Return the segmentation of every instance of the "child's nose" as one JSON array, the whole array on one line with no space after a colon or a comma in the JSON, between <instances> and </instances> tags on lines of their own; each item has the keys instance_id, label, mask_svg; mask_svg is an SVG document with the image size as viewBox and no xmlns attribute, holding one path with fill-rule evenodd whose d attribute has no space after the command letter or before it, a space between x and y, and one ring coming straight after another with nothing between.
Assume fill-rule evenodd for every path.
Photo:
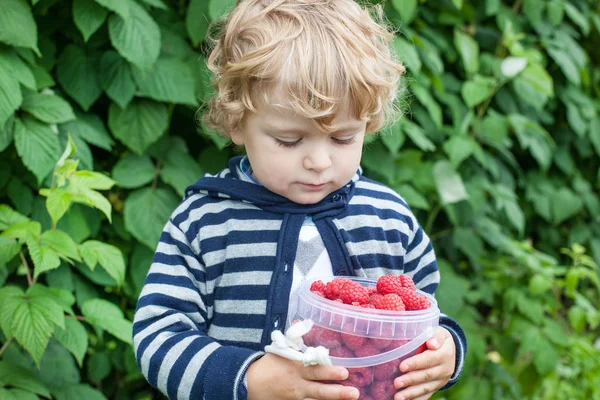
<instances>
[{"instance_id":1,"label":"child's nose","mask_svg":"<svg viewBox=\"0 0 600 400\"><path fill-rule=\"evenodd\" d=\"M331 156L330 158L329 152L324 149L314 149L305 156L304 161L304 167L310 170L314 170L318 172L322 171L328 168L332 165Z\"/></svg>"}]
</instances>

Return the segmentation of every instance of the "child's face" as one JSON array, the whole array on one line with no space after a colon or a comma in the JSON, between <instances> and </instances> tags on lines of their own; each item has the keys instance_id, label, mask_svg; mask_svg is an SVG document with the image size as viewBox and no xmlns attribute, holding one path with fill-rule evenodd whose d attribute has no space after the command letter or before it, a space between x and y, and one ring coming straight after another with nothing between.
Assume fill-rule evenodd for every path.
<instances>
[{"instance_id":1,"label":"child's face","mask_svg":"<svg viewBox=\"0 0 600 400\"><path fill-rule=\"evenodd\" d=\"M265 105L260 108L258 113L252 113L245 117L243 130L231 133L232 141L238 145L244 145L253 171L253 178L273 192L301 204L315 204L331 193L347 184L359 168L366 126L366 122L354 119L347 110L335 119L334 123L339 124L340 130L330 134L319 131L309 119L296 114L285 106L285 97L280 93L274 99L276 104Z\"/></svg>"}]
</instances>

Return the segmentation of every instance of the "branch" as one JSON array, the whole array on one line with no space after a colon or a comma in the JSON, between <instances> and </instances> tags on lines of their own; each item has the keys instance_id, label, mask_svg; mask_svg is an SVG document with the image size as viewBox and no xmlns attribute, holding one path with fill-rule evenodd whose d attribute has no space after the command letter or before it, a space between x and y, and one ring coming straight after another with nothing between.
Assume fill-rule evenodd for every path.
<instances>
[{"instance_id":1,"label":"branch","mask_svg":"<svg viewBox=\"0 0 600 400\"><path fill-rule=\"evenodd\" d=\"M8 347L12 342L14 340L14 336L11 336L4 344L0 349L0 357L2 354Z\"/></svg>"},{"instance_id":2,"label":"branch","mask_svg":"<svg viewBox=\"0 0 600 400\"><path fill-rule=\"evenodd\" d=\"M68 314L64 316L68 318L73 318L78 320L80 321L84 321L84 322L86 321L85 317L81 316L74 315L76 316L68 315Z\"/></svg>"},{"instance_id":3,"label":"branch","mask_svg":"<svg viewBox=\"0 0 600 400\"><path fill-rule=\"evenodd\" d=\"M36 282L32 279L29 266L25 257L22 251L20 251L19 254L22 262L26 270L27 279L28 283L29 286L33 285Z\"/></svg>"},{"instance_id":4,"label":"branch","mask_svg":"<svg viewBox=\"0 0 600 400\"><path fill-rule=\"evenodd\" d=\"M156 189L158 179L160 171L161 165L161 159L158 159L156 163L155 171L153 180L152 185L152 191L154 192Z\"/></svg>"}]
</instances>

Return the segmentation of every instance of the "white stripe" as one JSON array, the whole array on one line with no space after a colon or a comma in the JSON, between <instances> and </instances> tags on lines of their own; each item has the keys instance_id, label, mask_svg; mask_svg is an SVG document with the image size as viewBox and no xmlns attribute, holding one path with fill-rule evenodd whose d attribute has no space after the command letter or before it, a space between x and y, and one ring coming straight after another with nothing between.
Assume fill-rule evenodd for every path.
<instances>
[{"instance_id":1,"label":"white stripe","mask_svg":"<svg viewBox=\"0 0 600 400\"><path fill-rule=\"evenodd\" d=\"M201 227L198 236L200 240L204 240L216 237L225 236L234 231L279 231L281 227L282 221L280 220L262 220L258 219L244 220L231 219L223 223L215 225L205 225Z\"/></svg>"},{"instance_id":2,"label":"white stripe","mask_svg":"<svg viewBox=\"0 0 600 400\"><path fill-rule=\"evenodd\" d=\"M406 254L405 259L405 263L408 263L421 256L426 249L429 243L429 239L423 231L422 234L422 239L420 243L408 253Z\"/></svg>"},{"instance_id":3,"label":"white stripe","mask_svg":"<svg viewBox=\"0 0 600 400\"><path fill-rule=\"evenodd\" d=\"M225 273L220 278L219 287L229 287L241 285L255 285L260 286L269 285L272 277L272 271L249 271L247 272ZM215 280L212 281L214 284Z\"/></svg>"},{"instance_id":4,"label":"white stripe","mask_svg":"<svg viewBox=\"0 0 600 400\"><path fill-rule=\"evenodd\" d=\"M184 301L197 305L200 310L205 310L205 305L199 293L194 290L182 287L166 284L146 283L141 291L140 298L150 294L162 294Z\"/></svg>"},{"instance_id":5,"label":"white stripe","mask_svg":"<svg viewBox=\"0 0 600 400\"><path fill-rule=\"evenodd\" d=\"M267 301L265 300L215 300L215 312L222 314L243 314L260 315L266 313Z\"/></svg>"},{"instance_id":6,"label":"white stripe","mask_svg":"<svg viewBox=\"0 0 600 400\"><path fill-rule=\"evenodd\" d=\"M389 194L399 199L404 200L398 193L384 185L366 181L362 180L356 183L356 189L362 189L380 192Z\"/></svg>"},{"instance_id":7,"label":"white stripe","mask_svg":"<svg viewBox=\"0 0 600 400\"><path fill-rule=\"evenodd\" d=\"M206 253L205 253L203 258L207 268L220 263L224 262L225 259L229 260L237 258L245 258L265 256L275 257L277 249L277 242L270 242L262 243L258 243L238 244L228 245L225 250L218 250ZM250 265L248 269L253 269Z\"/></svg>"},{"instance_id":8,"label":"white stripe","mask_svg":"<svg viewBox=\"0 0 600 400\"><path fill-rule=\"evenodd\" d=\"M192 256L188 255L182 253L176 245L164 243L163 241L159 242L157 247L156 252L170 256L180 257L184 259L186 263L190 268L201 271L205 270L199 261L199 260Z\"/></svg>"},{"instance_id":9,"label":"white stripe","mask_svg":"<svg viewBox=\"0 0 600 400\"><path fill-rule=\"evenodd\" d=\"M185 266L179 265L170 265L162 263L154 262L149 270L148 275L156 273L170 276L185 277L189 279L195 287L199 290L202 295L206 296L206 288L203 282L199 282L188 270Z\"/></svg>"},{"instance_id":10,"label":"white stripe","mask_svg":"<svg viewBox=\"0 0 600 400\"><path fill-rule=\"evenodd\" d=\"M401 214L409 219L414 219L414 218L410 210L409 210L404 206L401 203L389 200L379 199L371 197L366 196L354 195L350 201L350 204L361 205L368 205L378 209L383 209L395 211Z\"/></svg>"},{"instance_id":11,"label":"white stripe","mask_svg":"<svg viewBox=\"0 0 600 400\"><path fill-rule=\"evenodd\" d=\"M164 342L170 338L174 336L179 334L179 332L175 332L165 331L167 332L162 332L156 336L152 343L148 346L142 355L140 363L143 375L147 377L149 373L150 363L151 358Z\"/></svg>"},{"instance_id":12,"label":"white stripe","mask_svg":"<svg viewBox=\"0 0 600 400\"><path fill-rule=\"evenodd\" d=\"M208 344L199 351L190 361L186 368L181 382L178 388L177 397L178 400L189 400L191 395L191 391L195 380L197 377L202 366L205 361L214 351L220 347L219 343L214 342L209 344ZM195 394L196 397L199 394Z\"/></svg>"},{"instance_id":13,"label":"white stripe","mask_svg":"<svg viewBox=\"0 0 600 400\"><path fill-rule=\"evenodd\" d=\"M167 393L167 384L170 373L174 364L193 341L199 337L196 336L189 336L184 339L180 342L174 345L166 354L162 362L161 362L157 378L157 386L163 393Z\"/></svg>"},{"instance_id":14,"label":"white stripe","mask_svg":"<svg viewBox=\"0 0 600 400\"><path fill-rule=\"evenodd\" d=\"M148 305L141 308L135 313L134 322L142 322L148 319L153 318L157 318L161 316L168 311L173 311L173 308L169 307L160 306L154 305ZM205 320L199 312L195 312L191 313L180 314L188 318L195 323L200 325L205 323Z\"/></svg>"},{"instance_id":15,"label":"white stripe","mask_svg":"<svg viewBox=\"0 0 600 400\"><path fill-rule=\"evenodd\" d=\"M215 324L212 324L209 329L208 334L210 337L216 340L225 340L237 342L241 342L260 343L263 331L262 329L245 328L229 327L222 327Z\"/></svg>"},{"instance_id":16,"label":"white stripe","mask_svg":"<svg viewBox=\"0 0 600 400\"><path fill-rule=\"evenodd\" d=\"M190 320L186 320L185 314L178 313L176 314L172 314L166 317L162 317L141 331L136 334L134 338L135 346L137 348L141 342L149 336L170 326L174 325L178 323L183 323L189 325L191 330L195 329L195 324L190 324ZM153 342L157 340L156 337Z\"/></svg>"},{"instance_id":17,"label":"white stripe","mask_svg":"<svg viewBox=\"0 0 600 400\"><path fill-rule=\"evenodd\" d=\"M401 242L391 243L385 241L371 240L356 242L347 242L346 245L351 256L358 256L366 254L381 254L391 256L404 256L405 252L405 249Z\"/></svg>"},{"instance_id":18,"label":"white stripe","mask_svg":"<svg viewBox=\"0 0 600 400\"><path fill-rule=\"evenodd\" d=\"M259 210L260 208L254 205L240 202L236 200L223 200L215 203L209 203L196 208L190 211L187 219L180 224L181 229L183 232L187 232L191 224L199 220L203 216L210 214L217 214L224 211L237 210Z\"/></svg>"},{"instance_id":19,"label":"white stripe","mask_svg":"<svg viewBox=\"0 0 600 400\"><path fill-rule=\"evenodd\" d=\"M367 227L380 228L385 231L396 230L408 236L410 235L411 231L409 226L403 221L399 219L382 219L375 215L353 215L334 221L339 229L348 231L354 229Z\"/></svg>"}]
</instances>

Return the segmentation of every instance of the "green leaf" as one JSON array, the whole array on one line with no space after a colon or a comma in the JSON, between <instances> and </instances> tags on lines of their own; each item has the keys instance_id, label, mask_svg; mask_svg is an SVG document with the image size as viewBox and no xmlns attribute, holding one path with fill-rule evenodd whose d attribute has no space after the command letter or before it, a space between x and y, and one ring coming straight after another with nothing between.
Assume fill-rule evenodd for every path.
<instances>
[{"instance_id":1,"label":"green leaf","mask_svg":"<svg viewBox=\"0 0 600 400\"><path fill-rule=\"evenodd\" d=\"M438 129L442 127L443 121L443 116L442 109L433 97L429 89L415 82L411 87L412 91L421 104L426 108L433 121Z\"/></svg>"},{"instance_id":2,"label":"green leaf","mask_svg":"<svg viewBox=\"0 0 600 400\"><path fill-rule=\"evenodd\" d=\"M85 50L75 45L69 44L58 59L57 70L58 81L66 92L86 111L95 103L102 93L97 67L98 62L97 57L87 54Z\"/></svg>"},{"instance_id":3,"label":"green leaf","mask_svg":"<svg viewBox=\"0 0 600 400\"><path fill-rule=\"evenodd\" d=\"M442 160L435 163L433 170L434 178L437 190L443 204L451 204L468 199L468 195L461 177L456 171L450 162Z\"/></svg>"},{"instance_id":4,"label":"green leaf","mask_svg":"<svg viewBox=\"0 0 600 400\"><path fill-rule=\"evenodd\" d=\"M145 73L138 70L134 70L134 76L141 95L159 101L181 104L197 105L196 96L194 92L194 78L189 67L184 62L174 58L161 58Z\"/></svg>"},{"instance_id":5,"label":"green leaf","mask_svg":"<svg viewBox=\"0 0 600 400\"><path fill-rule=\"evenodd\" d=\"M117 13L121 17L126 20L130 17L130 4L133 3L131 0L94 0L99 4L108 9Z\"/></svg>"},{"instance_id":6,"label":"green leaf","mask_svg":"<svg viewBox=\"0 0 600 400\"><path fill-rule=\"evenodd\" d=\"M8 390L0 387L0 399L5 400L39 400L38 396L31 392L19 389L14 389Z\"/></svg>"},{"instance_id":7,"label":"green leaf","mask_svg":"<svg viewBox=\"0 0 600 400\"><path fill-rule=\"evenodd\" d=\"M25 0L3 0L0 10L0 41L13 46L29 48L33 50L39 55L40 53L37 47L37 27L30 8ZM4 122L0 120L0 123Z\"/></svg>"},{"instance_id":8,"label":"green leaf","mask_svg":"<svg viewBox=\"0 0 600 400\"><path fill-rule=\"evenodd\" d=\"M534 352L534 366L541 376L544 376L555 370L559 361L559 355L555 347L547 340L543 336L538 336L538 338Z\"/></svg>"},{"instance_id":9,"label":"green leaf","mask_svg":"<svg viewBox=\"0 0 600 400\"><path fill-rule=\"evenodd\" d=\"M142 0L143 2L152 7L154 7L163 10L167 10L170 8L161 0Z\"/></svg>"},{"instance_id":10,"label":"green leaf","mask_svg":"<svg viewBox=\"0 0 600 400\"><path fill-rule=\"evenodd\" d=\"M208 17L209 11L209 2L205 0L190 0L186 14L185 21L187 32L194 46L197 46L204 41L210 22Z\"/></svg>"},{"instance_id":11,"label":"green leaf","mask_svg":"<svg viewBox=\"0 0 600 400\"><path fill-rule=\"evenodd\" d=\"M101 75L102 85L107 95L122 108L126 108L133 98L136 91L130 64L116 52L112 51L108 51L102 56L101 63Z\"/></svg>"},{"instance_id":12,"label":"green leaf","mask_svg":"<svg viewBox=\"0 0 600 400\"><path fill-rule=\"evenodd\" d=\"M54 338L64 346L75 356L80 368L82 367L84 358L88 347L88 334L83 324L76 319L72 318L65 318L65 329L57 327L54 333Z\"/></svg>"},{"instance_id":13,"label":"green leaf","mask_svg":"<svg viewBox=\"0 0 600 400\"><path fill-rule=\"evenodd\" d=\"M110 373L112 367L109 355L106 353L96 353L87 359L87 376L89 380L93 382L97 382L101 381L107 377Z\"/></svg>"},{"instance_id":14,"label":"green leaf","mask_svg":"<svg viewBox=\"0 0 600 400\"><path fill-rule=\"evenodd\" d=\"M31 114L38 119L49 124L54 124L63 123L75 119L75 116L69 103L60 97L53 94L49 94L33 92L27 92L24 96L21 108Z\"/></svg>"},{"instance_id":15,"label":"green leaf","mask_svg":"<svg viewBox=\"0 0 600 400\"><path fill-rule=\"evenodd\" d=\"M39 236L41 232L41 224L36 221L28 221L28 222L16 224L13 225L4 231L1 235L4 236L24 240L28 238L35 237Z\"/></svg>"},{"instance_id":16,"label":"green leaf","mask_svg":"<svg viewBox=\"0 0 600 400\"><path fill-rule=\"evenodd\" d=\"M391 126L380 133L380 137L382 142L388 149L391 153L395 155L405 142L406 138L402 130L402 122L400 119Z\"/></svg>"},{"instance_id":17,"label":"green leaf","mask_svg":"<svg viewBox=\"0 0 600 400\"><path fill-rule=\"evenodd\" d=\"M402 37L398 36L393 39L391 45L395 50L398 57L401 62L407 66L408 70L414 74L416 74L420 72L422 65L422 63L418 53L414 45L410 43Z\"/></svg>"},{"instance_id":18,"label":"green leaf","mask_svg":"<svg viewBox=\"0 0 600 400\"><path fill-rule=\"evenodd\" d=\"M32 71L31 67L20 58L15 51L6 49L0 49L0 70L10 71L10 76L17 79L21 84L31 90L37 90L37 85L36 80Z\"/></svg>"},{"instance_id":19,"label":"green leaf","mask_svg":"<svg viewBox=\"0 0 600 400\"><path fill-rule=\"evenodd\" d=\"M501 70L502 74L508 78L513 78L525 69L528 63L527 59L523 57L506 57L502 62L501 66Z\"/></svg>"},{"instance_id":20,"label":"green leaf","mask_svg":"<svg viewBox=\"0 0 600 400\"><path fill-rule=\"evenodd\" d=\"M543 94L548 97L553 97L554 95L553 81L551 77L544 67L538 64L529 63L523 72L521 73L520 78L524 80L532 86L539 92Z\"/></svg>"},{"instance_id":21,"label":"green leaf","mask_svg":"<svg viewBox=\"0 0 600 400\"><path fill-rule=\"evenodd\" d=\"M40 362L54 329L54 323L48 316L48 312L45 304L33 301L28 301L24 300L15 310L13 315L12 332L18 342L30 353L39 369Z\"/></svg>"},{"instance_id":22,"label":"green leaf","mask_svg":"<svg viewBox=\"0 0 600 400\"><path fill-rule=\"evenodd\" d=\"M579 196L567 188L563 187L554 192L551 198L551 202L553 221L555 225L557 225L572 217L573 217L579 213L583 207L583 202Z\"/></svg>"},{"instance_id":23,"label":"green leaf","mask_svg":"<svg viewBox=\"0 0 600 400\"><path fill-rule=\"evenodd\" d=\"M581 114L580 109L578 106L572 103L566 103L567 113L567 120L570 126L577 135L581 137L585 136L588 129L588 124Z\"/></svg>"},{"instance_id":24,"label":"green leaf","mask_svg":"<svg viewBox=\"0 0 600 400\"><path fill-rule=\"evenodd\" d=\"M55 396L56 400L79 400L83 399L90 400L107 400L107 398L99 391L86 384L76 384L67 386L58 390L53 393Z\"/></svg>"},{"instance_id":25,"label":"green leaf","mask_svg":"<svg viewBox=\"0 0 600 400\"><path fill-rule=\"evenodd\" d=\"M125 157L118 161L114 167L112 173L113 178L117 183L119 187L128 189L140 187L152 181L155 173L155 167L149 156L140 156L129 152Z\"/></svg>"},{"instance_id":26,"label":"green leaf","mask_svg":"<svg viewBox=\"0 0 600 400\"><path fill-rule=\"evenodd\" d=\"M579 26L584 35L587 36L590 32L590 24L588 18L574 5L567 1L566 0L563 4L567 15L575 24Z\"/></svg>"},{"instance_id":27,"label":"green leaf","mask_svg":"<svg viewBox=\"0 0 600 400\"><path fill-rule=\"evenodd\" d=\"M67 349L55 340L51 340L45 353L41 361L39 373L40 377L49 389L54 393L58 390L79 383L81 379L80 372L74 359Z\"/></svg>"},{"instance_id":28,"label":"green leaf","mask_svg":"<svg viewBox=\"0 0 600 400\"><path fill-rule=\"evenodd\" d=\"M108 15L108 10L92 0L74 0L73 5L73 19L75 24L82 34L85 42L87 42L92 35L102 26Z\"/></svg>"},{"instance_id":29,"label":"green leaf","mask_svg":"<svg viewBox=\"0 0 600 400\"><path fill-rule=\"evenodd\" d=\"M30 214L32 210L33 201L34 199L32 191L29 187L23 184L19 178L13 177L8 186L7 187L7 194L19 212L26 215Z\"/></svg>"},{"instance_id":30,"label":"green leaf","mask_svg":"<svg viewBox=\"0 0 600 400\"><path fill-rule=\"evenodd\" d=\"M101 119L96 114L90 113L76 113L77 119L62 125L65 131L73 136L77 136L89 143L106 150L110 151L114 142L105 127Z\"/></svg>"},{"instance_id":31,"label":"green leaf","mask_svg":"<svg viewBox=\"0 0 600 400\"><path fill-rule=\"evenodd\" d=\"M70 236L66 233L57 229L53 229L55 230L50 230L43 233L40 238L41 238L42 243L47 245L54 250L60 255L67 258L74 260L81 261L77 247L77 245Z\"/></svg>"},{"instance_id":32,"label":"green leaf","mask_svg":"<svg viewBox=\"0 0 600 400\"><path fill-rule=\"evenodd\" d=\"M8 237L0 236L0 266L5 264L12 260L15 256L19 253L21 246L17 240Z\"/></svg>"},{"instance_id":33,"label":"green leaf","mask_svg":"<svg viewBox=\"0 0 600 400\"><path fill-rule=\"evenodd\" d=\"M42 89L51 87L55 85L55 82L52 76L45 68L39 65L35 64L30 66L32 74L35 80L36 86L32 89L42 90Z\"/></svg>"},{"instance_id":34,"label":"green leaf","mask_svg":"<svg viewBox=\"0 0 600 400\"><path fill-rule=\"evenodd\" d=\"M0 152L4 151L13 141L14 133L15 117L9 117L5 124L0 124Z\"/></svg>"},{"instance_id":35,"label":"green leaf","mask_svg":"<svg viewBox=\"0 0 600 400\"><path fill-rule=\"evenodd\" d=\"M564 8L562 0L550 0L547 5L547 10L548 18L550 22L553 26L557 26L563 21L564 15Z\"/></svg>"},{"instance_id":36,"label":"green leaf","mask_svg":"<svg viewBox=\"0 0 600 400\"><path fill-rule=\"evenodd\" d=\"M579 69L571 57L567 52L557 48L551 47L547 49L548 54L552 58L562 71L568 80L577 86L581 86L581 77Z\"/></svg>"},{"instance_id":37,"label":"green leaf","mask_svg":"<svg viewBox=\"0 0 600 400\"><path fill-rule=\"evenodd\" d=\"M108 124L115 137L125 144L128 148L138 154L142 154L150 145L159 139L168 127L169 119L167 107L163 104L158 103L151 100L141 99L136 99L130 103L126 109L122 110L112 103L109 109L109 117Z\"/></svg>"},{"instance_id":38,"label":"green leaf","mask_svg":"<svg viewBox=\"0 0 600 400\"><path fill-rule=\"evenodd\" d=\"M476 75L473 80L466 81L461 88L461 94L463 99L469 108L472 108L482 103L493 95L496 88L496 80L492 78Z\"/></svg>"},{"instance_id":39,"label":"green leaf","mask_svg":"<svg viewBox=\"0 0 600 400\"><path fill-rule=\"evenodd\" d=\"M473 74L479 71L479 46L476 40L469 35L455 28L454 33L454 44L460 55L466 72L468 75Z\"/></svg>"},{"instance_id":40,"label":"green leaf","mask_svg":"<svg viewBox=\"0 0 600 400\"><path fill-rule=\"evenodd\" d=\"M19 305L23 303L23 299L24 293L22 289L15 286L7 286L0 289L0 326L5 336L8 338L13 335L12 330L13 316L16 309ZM2 374L0 374L0 383L2 380Z\"/></svg>"},{"instance_id":41,"label":"green leaf","mask_svg":"<svg viewBox=\"0 0 600 400\"><path fill-rule=\"evenodd\" d=\"M392 4L394 8L400 16L401 19L404 24L407 25L413 20L417 13L418 0L392 0Z\"/></svg>"},{"instance_id":42,"label":"green leaf","mask_svg":"<svg viewBox=\"0 0 600 400\"><path fill-rule=\"evenodd\" d=\"M461 163L472 155L479 145L470 137L461 135L451 136L451 138L445 142L443 146L444 150L449 157L452 164L454 168L458 168Z\"/></svg>"},{"instance_id":43,"label":"green leaf","mask_svg":"<svg viewBox=\"0 0 600 400\"><path fill-rule=\"evenodd\" d=\"M150 187L137 190L129 195L125 202L124 209L125 227L136 239L154 251L159 241L161 233L172 212L179 203L179 198L172 193L172 191L165 189L156 189L154 192Z\"/></svg>"},{"instance_id":44,"label":"green leaf","mask_svg":"<svg viewBox=\"0 0 600 400\"><path fill-rule=\"evenodd\" d=\"M403 131L413 142L413 143L423 151L433 151L436 149L435 145L426 135L422 128L414 123L407 120L404 120L402 124Z\"/></svg>"},{"instance_id":45,"label":"green leaf","mask_svg":"<svg viewBox=\"0 0 600 400\"><path fill-rule=\"evenodd\" d=\"M97 326L107 331L125 343L132 344L132 323L124 318L122 311L114 304L108 301L101 299L92 299L85 302L82 307L82 312L88 322Z\"/></svg>"},{"instance_id":46,"label":"green leaf","mask_svg":"<svg viewBox=\"0 0 600 400\"><path fill-rule=\"evenodd\" d=\"M0 126L4 126L7 121L20 106L22 102L22 95L18 80L14 79L13 68L2 59L0 59Z\"/></svg>"},{"instance_id":47,"label":"green leaf","mask_svg":"<svg viewBox=\"0 0 600 400\"><path fill-rule=\"evenodd\" d=\"M117 247L98 241L91 240L85 242L79 247L84 260L91 270L94 270L96 264L100 264L112 278L116 280L117 284L120 286L123 284L125 276L125 264L122 253Z\"/></svg>"},{"instance_id":48,"label":"green leaf","mask_svg":"<svg viewBox=\"0 0 600 400\"><path fill-rule=\"evenodd\" d=\"M48 389L35 373L19 365L13 364L6 361L0 361L0 386L10 386L26 390L38 394L47 398L51 398L51 395Z\"/></svg>"},{"instance_id":49,"label":"green leaf","mask_svg":"<svg viewBox=\"0 0 600 400\"><path fill-rule=\"evenodd\" d=\"M46 207L51 218L54 224L57 224L58 222L68 210L73 199L72 194L65 190L60 188L51 189L46 200Z\"/></svg>"},{"instance_id":50,"label":"green leaf","mask_svg":"<svg viewBox=\"0 0 600 400\"><path fill-rule=\"evenodd\" d=\"M596 116L590 123L589 136L589 138L596 152L596 154L600 156L600 116Z\"/></svg>"},{"instance_id":51,"label":"green leaf","mask_svg":"<svg viewBox=\"0 0 600 400\"><path fill-rule=\"evenodd\" d=\"M576 305L569 308L568 313L568 319L571 326L575 331L579 333L583 331L587 324L586 313L585 309L580 306Z\"/></svg>"},{"instance_id":52,"label":"green leaf","mask_svg":"<svg viewBox=\"0 0 600 400\"><path fill-rule=\"evenodd\" d=\"M198 163L186 152L178 148L174 147L168 151L164 160L164 165L160 171L160 176L163 181L171 185L179 195L183 197L186 187L192 184L202 177L203 172Z\"/></svg>"},{"instance_id":53,"label":"green leaf","mask_svg":"<svg viewBox=\"0 0 600 400\"><path fill-rule=\"evenodd\" d=\"M430 205L426 198L411 185L407 184L402 184L404 185L399 186L396 191L400 194L411 208L416 208L428 210L430 209Z\"/></svg>"},{"instance_id":54,"label":"green leaf","mask_svg":"<svg viewBox=\"0 0 600 400\"><path fill-rule=\"evenodd\" d=\"M212 21L223 16L235 7L237 0L209 0L209 15Z\"/></svg>"},{"instance_id":55,"label":"green leaf","mask_svg":"<svg viewBox=\"0 0 600 400\"><path fill-rule=\"evenodd\" d=\"M61 148L57 134L47 125L32 118L25 118L22 120L16 120L15 125L15 143L18 153L26 167L37 177L38 184L40 184L44 179L53 169L61 154Z\"/></svg>"},{"instance_id":56,"label":"green leaf","mask_svg":"<svg viewBox=\"0 0 600 400\"><path fill-rule=\"evenodd\" d=\"M538 163L544 170L548 169L552 161L552 154L553 150L556 146L552 138L545 129L533 121L523 116L516 114L510 114L508 118L511 125L515 131L521 147L529 150Z\"/></svg>"},{"instance_id":57,"label":"green leaf","mask_svg":"<svg viewBox=\"0 0 600 400\"><path fill-rule=\"evenodd\" d=\"M484 245L481 239L476 232L472 229L461 227L456 227L454 231L452 236L453 240L457 247L459 249L473 261L475 262L484 255Z\"/></svg>"},{"instance_id":58,"label":"green leaf","mask_svg":"<svg viewBox=\"0 0 600 400\"><path fill-rule=\"evenodd\" d=\"M80 187L84 187L88 189L103 190L108 190L113 187L116 182L109 177L101 173L92 171L82 170L74 172L71 176L71 184Z\"/></svg>"},{"instance_id":59,"label":"green leaf","mask_svg":"<svg viewBox=\"0 0 600 400\"><path fill-rule=\"evenodd\" d=\"M546 275L537 274L532 276L528 283L529 291L533 296L538 295L543 293L552 288L553 283L552 280L545 276Z\"/></svg>"},{"instance_id":60,"label":"green leaf","mask_svg":"<svg viewBox=\"0 0 600 400\"><path fill-rule=\"evenodd\" d=\"M22 224L28 222L29 218L15 211L9 206L4 204L0 204L0 230L6 230L11 226L17 224Z\"/></svg>"},{"instance_id":61,"label":"green leaf","mask_svg":"<svg viewBox=\"0 0 600 400\"><path fill-rule=\"evenodd\" d=\"M143 70L149 69L156 61L159 55L161 43L161 36L159 26L143 7L132 1L129 3L130 7L130 14L129 18L125 19L117 15L111 15L108 22L109 30L109 34L111 42L120 55Z\"/></svg>"},{"instance_id":62,"label":"green leaf","mask_svg":"<svg viewBox=\"0 0 600 400\"><path fill-rule=\"evenodd\" d=\"M60 259L58 253L54 249L47 245L42 245L35 239L28 239L26 243L29 250L29 254L33 261L35 267L34 272L34 279L36 279L41 273L58 268L60 265Z\"/></svg>"}]
</instances>

